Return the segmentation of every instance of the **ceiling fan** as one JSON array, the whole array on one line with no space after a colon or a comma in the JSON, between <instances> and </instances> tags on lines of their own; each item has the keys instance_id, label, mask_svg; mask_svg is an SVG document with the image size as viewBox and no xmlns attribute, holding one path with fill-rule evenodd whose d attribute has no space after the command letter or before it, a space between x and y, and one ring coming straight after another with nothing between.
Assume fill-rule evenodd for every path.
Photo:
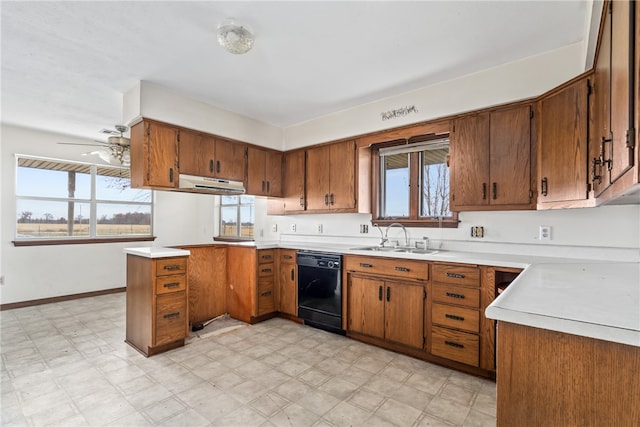
<instances>
[{"instance_id":1,"label":"ceiling fan","mask_svg":"<svg viewBox=\"0 0 640 427\"><path fill-rule=\"evenodd\" d=\"M109 129L103 129L99 132L109 135L107 142L104 142L95 140L94 143L68 143L60 142L57 144L101 147L100 149L83 154L86 155L98 155L104 161L110 164L129 166L130 162L130 139L122 135L128 130L127 126L121 125L115 125L115 130Z\"/></svg>"}]
</instances>

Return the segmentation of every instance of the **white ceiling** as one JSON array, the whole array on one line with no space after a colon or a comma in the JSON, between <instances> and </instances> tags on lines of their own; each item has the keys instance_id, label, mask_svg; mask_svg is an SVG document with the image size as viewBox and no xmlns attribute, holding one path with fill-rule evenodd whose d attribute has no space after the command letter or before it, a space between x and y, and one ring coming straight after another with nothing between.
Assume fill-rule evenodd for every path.
<instances>
[{"instance_id":1,"label":"white ceiling","mask_svg":"<svg viewBox=\"0 0 640 427\"><path fill-rule=\"evenodd\" d=\"M278 126L285 127L348 108L587 40L592 1L477 1L275 2L261 1L239 2L127 2L20 2L1 1L2 26L2 122L95 139L100 129L111 128L122 120L122 94L141 80L153 82L213 105ZM247 55L231 55L216 43L216 28L225 18L234 18L254 30L255 46Z\"/></svg>"}]
</instances>

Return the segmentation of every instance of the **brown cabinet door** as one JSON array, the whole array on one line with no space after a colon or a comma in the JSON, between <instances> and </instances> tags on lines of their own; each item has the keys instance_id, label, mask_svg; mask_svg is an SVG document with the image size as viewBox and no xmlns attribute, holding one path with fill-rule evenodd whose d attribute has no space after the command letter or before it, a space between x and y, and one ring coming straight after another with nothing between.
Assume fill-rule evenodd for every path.
<instances>
[{"instance_id":1,"label":"brown cabinet door","mask_svg":"<svg viewBox=\"0 0 640 427\"><path fill-rule=\"evenodd\" d=\"M178 130L174 126L148 122L147 126L145 150L147 155L146 176L145 182L147 186L173 188L177 187L178 183L178 170L177 166L178 162Z\"/></svg>"},{"instance_id":2,"label":"brown cabinet door","mask_svg":"<svg viewBox=\"0 0 640 427\"><path fill-rule=\"evenodd\" d=\"M198 133L181 130L179 136L179 149L180 169L181 173L198 176L214 177L214 156L215 140L210 137L204 136Z\"/></svg>"},{"instance_id":3,"label":"brown cabinet door","mask_svg":"<svg viewBox=\"0 0 640 427\"><path fill-rule=\"evenodd\" d=\"M244 181L246 170L246 158L245 156L246 148L245 144L239 142L229 141L222 139L216 139L215 146L215 176L218 178L239 181Z\"/></svg>"},{"instance_id":4,"label":"brown cabinet door","mask_svg":"<svg viewBox=\"0 0 640 427\"><path fill-rule=\"evenodd\" d=\"M355 208L356 201L355 194L355 166L356 146L354 141L353 140L329 145L329 154L330 158L329 163L330 167L329 182L329 207L332 209L351 209Z\"/></svg>"},{"instance_id":5,"label":"brown cabinet door","mask_svg":"<svg viewBox=\"0 0 640 427\"><path fill-rule=\"evenodd\" d=\"M385 293L385 312L384 316L385 322L385 339L416 348L422 349L424 342L424 303L425 299L424 286L418 284L386 282Z\"/></svg>"},{"instance_id":6,"label":"brown cabinet door","mask_svg":"<svg viewBox=\"0 0 640 427\"><path fill-rule=\"evenodd\" d=\"M370 279L358 276L349 275L348 292L348 329L355 332L378 338L384 338L385 327L384 322L385 311L384 308L385 283L380 280Z\"/></svg>"},{"instance_id":7,"label":"brown cabinet door","mask_svg":"<svg viewBox=\"0 0 640 427\"><path fill-rule=\"evenodd\" d=\"M158 295L156 301L156 313L154 346L158 346L176 341L185 338L188 334L187 330L188 328L187 307L185 291L166 294Z\"/></svg>"},{"instance_id":8,"label":"brown cabinet door","mask_svg":"<svg viewBox=\"0 0 640 427\"><path fill-rule=\"evenodd\" d=\"M273 197L278 197L282 196L282 153L274 150L266 150L265 168L266 194L267 195Z\"/></svg>"},{"instance_id":9,"label":"brown cabinet door","mask_svg":"<svg viewBox=\"0 0 640 427\"><path fill-rule=\"evenodd\" d=\"M279 283L279 311L293 316L297 316L297 268L295 263L281 263L279 266L278 285Z\"/></svg>"},{"instance_id":10,"label":"brown cabinet door","mask_svg":"<svg viewBox=\"0 0 640 427\"><path fill-rule=\"evenodd\" d=\"M226 297L227 284L226 267L226 248L209 246L195 247L182 247L190 251L187 273L189 281L189 321L193 323L206 321L221 315L227 312Z\"/></svg>"},{"instance_id":11,"label":"brown cabinet door","mask_svg":"<svg viewBox=\"0 0 640 427\"><path fill-rule=\"evenodd\" d=\"M539 154L540 184L538 203L542 204L552 202L585 200L587 196L587 139L588 79L584 78L549 96L541 101L540 134Z\"/></svg>"},{"instance_id":12,"label":"brown cabinet door","mask_svg":"<svg viewBox=\"0 0 640 427\"><path fill-rule=\"evenodd\" d=\"M467 206L479 206L488 204L490 195L489 156L490 121L488 113L459 118L454 121L454 131L450 142L451 162L451 198L452 210L456 211Z\"/></svg>"},{"instance_id":13,"label":"brown cabinet door","mask_svg":"<svg viewBox=\"0 0 640 427\"><path fill-rule=\"evenodd\" d=\"M528 205L531 200L530 194L531 182L531 105L526 105L510 109L492 112L490 118L490 168L489 199L491 205Z\"/></svg>"},{"instance_id":14,"label":"brown cabinet door","mask_svg":"<svg viewBox=\"0 0 640 427\"><path fill-rule=\"evenodd\" d=\"M284 171L283 175L284 179L283 185L284 207L284 212L299 212L305 210L305 153L302 149L297 151L289 152L284 153Z\"/></svg>"},{"instance_id":15,"label":"brown cabinet door","mask_svg":"<svg viewBox=\"0 0 640 427\"><path fill-rule=\"evenodd\" d=\"M246 187L247 194L256 195L263 195L267 194L266 187L267 187L265 177L265 165L266 151L252 147L248 147L247 152L247 189Z\"/></svg>"},{"instance_id":16,"label":"brown cabinet door","mask_svg":"<svg viewBox=\"0 0 640 427\"><path fill-rule=\"evenodd\" d=\"M330 146L320 146L306 150L306 194L307 198L306 203L307 210L325 210L329 208L329 182Z\"/></svg>"}]
</instances>

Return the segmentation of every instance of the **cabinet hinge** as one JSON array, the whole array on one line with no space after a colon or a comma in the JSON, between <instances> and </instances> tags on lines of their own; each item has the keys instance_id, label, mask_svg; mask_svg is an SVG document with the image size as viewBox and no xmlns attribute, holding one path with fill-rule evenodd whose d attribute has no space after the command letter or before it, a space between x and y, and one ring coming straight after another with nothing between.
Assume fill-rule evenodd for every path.
<instances>
[{"instance_id":1,"label":"cabinet hinge","mask_svg":"<svg viewBox=\"0 0 640 427\"><path fill-rule=\"evenodd\" d=\"M593 88L590 80L588 78L587 80L587 94L588 96L592 95L592 92Z\"/></svg>"},{"instance_id":2,"label":"cabinet hinge","mask_svg":"<svg viewBox=\"0 0 640 427\"><path fill-rule=\"evenodd\" d=\"M593 188L591 183L587 183L586 190L587 194L587 198L588 198L588 194L592 191L592 187Z\"/></svg>"},{"instance_id":3,"label":"cabinet hinge","mask_svg":"<svg viewBox=\"0 0 640 427\"><path fill-rule=\"evenodd\" d=\"M149 124L146 129L147 136L150 136L150 129L151 125Z\"/></svg>"},{"instance_id":4,"label":"cabinet hinge","mask_svg":"<svg viewBox=\"0 0 640 427\"><path fill-rule=\"evenodd\" d=\"M177 141L180 142L180 136L181 134L178 130L177 137Z\"/></svg>"},{"instance_id":5,"label":"cabinet hinge","mask_svg":"<svg viewBox=\"0 0 640 427\"><path fill-rule=\"evenodd\" d=\"M530 119L533 119L534 117L534 113L533 109L530 109Z\"/></svg>"},{"instance_id":6,"label":"cabinet hinge","mask_svg":"<svg viewBox=\"0 0 640 427\"><path fill-rule=\"evenodd\" d=\"M608 13L610 14L612 13L613 5L613 1L611 1L609 2Z\"/></svg>"},{"instance_id":7,"label":"cabinet hinge","mask_svg":"<svg viewBox=\"0 0 640 427\"><path fill-rule=\"evenodd\" d=\"M423 349L426 344L426 338L427 337L423 336L423 343L422 348L423 346Z\"/></svg>"},{"instance_id":8,"label":"cabinet hinge","mask_svg":"<svg viewBox=\"0 0 640 427\"><path fill-rule=\"evenodd\" d=\"M529 197L530 201L532 199L534 195L533 190L529 190Z\"/></svg>"},{"instance_id":9,"label":"cabinet hinge","mask_svg":"<svg viewBox=\"0 0 640 427\"><path fill-rule=\"evenodd\" d=\"M635 128L631 128L626 131L626 147L630 149L634 149L635 147Z\"/></svg>"},{"instance_id":10,"label":"cabinet hinge","mask_svg":"<svg viewBox=\"0 0 640 427\"><path fill-rule=\"evenodd\" d=\"M423 290L423 298L425 301L427 297L427 293L426 290Z\"/></svg>"}]
</instances>

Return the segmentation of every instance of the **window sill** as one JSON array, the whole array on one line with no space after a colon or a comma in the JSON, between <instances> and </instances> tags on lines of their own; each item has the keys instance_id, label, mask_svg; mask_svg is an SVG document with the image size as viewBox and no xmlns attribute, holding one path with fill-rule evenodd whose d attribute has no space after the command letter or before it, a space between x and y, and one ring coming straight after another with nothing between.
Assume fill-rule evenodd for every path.
<instances>
[{"instance_id":1,"label":"window sill","mask_svg":"<svg viewBox=\"0 0 640 427\"><path fill-rule=\"evenodd\" d=\"M98 238L87 238L65 239L34 239L16 240L12 241L13 245L17 247L28 246L38 246L59 245L82 244L109 243L134 242L149 241L154 241L157 236L145 236L143 237L120 237Z\"/></svg>"},{"instance_id":2,"label":"window sill","mask_svg":"<svg viewBox=\"0 0 640 427\"><path fill-rule=\"evenodd\" d=\"M436 220L426 220L404 219L399 218L397 219L376 219L372 220L372 224L376 224L380 226L388 226L393 223L397 223L401 224L406 227L413 227L436 228L458 228L459 220L456 219L452 219L440 221Z\"/></svg>"},{"instance_id":3,"label":"window sill","mask_svg":"<svg viewBox=\"0 0 640 427\"><path fill-rule=\"evenodd\" d=\"M245 238L231 237L220 236L212 238L214 241L227 242L253 242L256 240L253 238Z\"/></svg>"}]
</instances>

